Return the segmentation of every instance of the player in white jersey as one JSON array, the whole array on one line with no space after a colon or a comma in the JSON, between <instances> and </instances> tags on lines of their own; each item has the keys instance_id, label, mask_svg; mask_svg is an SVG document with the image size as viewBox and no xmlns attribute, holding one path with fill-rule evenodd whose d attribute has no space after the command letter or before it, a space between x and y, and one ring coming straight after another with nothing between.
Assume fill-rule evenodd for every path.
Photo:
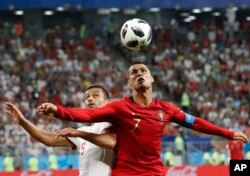
<instances>
[{"instance_id":1,"label":"player in white jersey","mask_svg":"<svg viewBox=\"0 0 250 176\"><path fill-rule=\"evenodd\" d=\"M95 145L90 142L78 137L69 137L68 139L76 145L78 150L79 150L80 156L79 169L82 176L87 176L85 175L92 176L101 176L110 175L111 173L111 169L110 165L114 162L114 157L113 150L109 149L101 148ZM104 129L110 126L110 124L105 122L101 122L103 123L96 123L91 126L87 126L79 128L78 130L99 134L103 133L103 129Z\"/></svg>"},{"instance_id":2,"label":"player in white jersey","mask_svg":"<svg viewBox=\"0 0 250 176\"><path fill-rule=\"evenodd\" d=\"M79 151L79 176L107 176L111 174L111 170L114 160L114 154L112 150L114 147L116 142L114 133L109 132L111 125L110 123L104 122L92 124L91 126L85 126L78 129L78 130L82 131L81 135L84 139L77 137L66 137L58 136L54 133L40 129L31 122L26 119L18 108L14 105L10 103L6 103L7 114L16 122L20 125L32 136L39 141L43 143L48 146L55 147L66 147L77 148ZM85 106L89 108L98 108L108 103L109 96L107 91L102 86L98 85L94 85L86 89L84 99ZM67 128L62 130L70 131L74 129ZM78 136L76 135L70 135L73 136Z\"/></svg>"}]
</instances>

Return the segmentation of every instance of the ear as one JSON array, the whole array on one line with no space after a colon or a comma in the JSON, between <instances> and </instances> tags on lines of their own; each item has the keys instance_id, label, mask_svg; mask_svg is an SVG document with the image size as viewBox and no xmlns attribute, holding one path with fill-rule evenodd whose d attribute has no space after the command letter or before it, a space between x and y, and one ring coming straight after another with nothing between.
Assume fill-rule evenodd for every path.
<instances>
[{"instance_id":1,"label":"ear","mask_svg":"<svg viewBox=\"0 0 250 176\"><path fill-rule=\"evenodd\" d=\"M110 103L110 102L107 98L106 103L106 104Z\"/></svg>"}]
</instances>

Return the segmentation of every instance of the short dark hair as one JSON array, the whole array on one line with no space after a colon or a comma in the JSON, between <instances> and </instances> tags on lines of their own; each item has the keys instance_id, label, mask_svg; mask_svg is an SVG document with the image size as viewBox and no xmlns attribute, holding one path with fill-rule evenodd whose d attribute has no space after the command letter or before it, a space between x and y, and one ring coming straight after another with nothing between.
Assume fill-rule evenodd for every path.
<instances>
[{"instance_id":1,"label":"short dark hair","mask_svg":"<svg viewBox=\"0 0 250 176\"><path fill-rule=\"evenodd\" d=\"M131 63L130 67L134 65L141 64L146 65L146 66L148 65L141 61L134 61L136 62L132 62L132 65Z\"/></svg>"},{"instance_id":2,"label":"short dark hair","mask_svg":"<svg viewBox=\"0 0 250 176\"><path fill-rule=\"evenodd\" d=\"M130 69L133 65L142 64L146 66L150 72L151 73L149 66L145 63L141 61L134 61L136 62L132 62L132 65L131 63L129 67ZM129 68L127 74L128 76L129 74Z\"/></svg>"},{"instance_id":3,"label":"short dark hair","mask_svg":"<svg viewBox=\"0 0 250 176\"><path fill-rule=\"evenodd\" d=\"M108 99L110 98L108 91L101 85L99 85L95 84L97 85L92 85L86 88L84 92L86 93L86 91L87 91L94 88L98 88L102 90L104 95L105 95L105 98Z\"/></svg>"}]
</instances>

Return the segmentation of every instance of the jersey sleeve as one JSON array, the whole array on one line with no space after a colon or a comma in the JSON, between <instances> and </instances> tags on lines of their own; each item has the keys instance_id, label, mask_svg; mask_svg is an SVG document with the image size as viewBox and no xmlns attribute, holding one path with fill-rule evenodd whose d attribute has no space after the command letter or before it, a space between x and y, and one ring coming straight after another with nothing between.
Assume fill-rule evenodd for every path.
<instances>
[{"instance_id":1,"label":"jersey sleeve","mask_svg":"<svg viewBox=\"0 0 250 176\"><path fill-rule=\"evenodd\" d=\"M112 105L107 105L102 108L88 109L90 108L70 108L59 106L57 107L57 111L55 116L60 119L65 120L77 122L112 122L112 118L114 115L115 111Z\"/></svg>"},{"instance_id":2,"label":"jersey sleeve","mask_svg":"<svg viewBox=\"0 0 250 176\"><path fill-rule=\"evenodd\" d=\"M177 123L182 126L204 133L209 134L222 136L229 139L233 139L234 133L233 131L230 131L226 129L211 123L199 117L196 117L192 115L186 113L181 110L177 107L173 105L171 108L173 113L173 115L171 119L171 121Z\"/></svg>"}]
</instances>

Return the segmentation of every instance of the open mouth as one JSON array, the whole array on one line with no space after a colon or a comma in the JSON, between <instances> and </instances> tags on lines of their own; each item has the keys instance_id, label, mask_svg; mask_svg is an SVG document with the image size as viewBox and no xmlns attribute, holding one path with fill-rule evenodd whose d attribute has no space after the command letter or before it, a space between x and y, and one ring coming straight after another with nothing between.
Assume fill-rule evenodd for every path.
<instances>
[{"instance_id":1,"label":"open mouth","mask_svg":"<svg viewBox=\"0 0 250 176\"><path fill-rule=\"evenodd\" d=\"M97 106L93 103L92 103L88 104L89 109L90 108L95 107Z\"/></svg>"},{"instance_id":2,"label":"open mouth","mask_svg":"<svg viewBox=\"0 0 250 176\"><path fill-rule=\"evenodd\" d=\"M137 80L139 83L144 81L144 78L138 78L138 80Z\"/></svg>"}]
</instances>

